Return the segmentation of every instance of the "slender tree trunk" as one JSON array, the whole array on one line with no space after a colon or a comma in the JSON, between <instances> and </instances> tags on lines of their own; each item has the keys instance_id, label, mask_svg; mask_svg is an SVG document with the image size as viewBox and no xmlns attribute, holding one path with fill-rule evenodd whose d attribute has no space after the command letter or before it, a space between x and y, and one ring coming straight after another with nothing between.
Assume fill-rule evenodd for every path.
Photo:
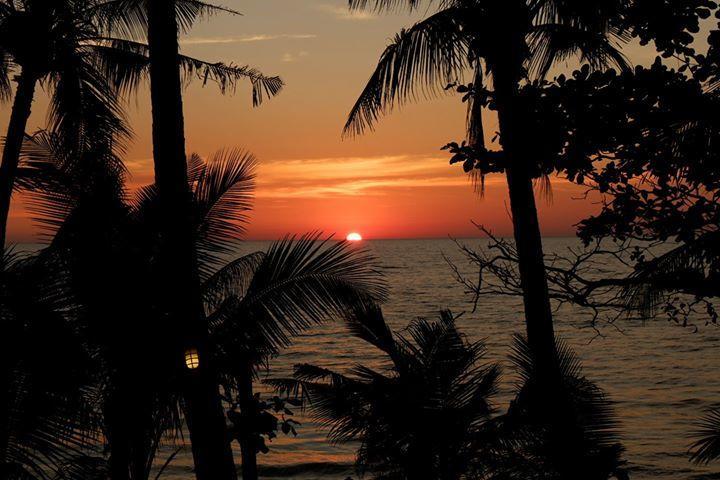
<instances>
[{"instance_id":1,"label":"slender tree trunk","mask_svg":"<svg viewBox=\"0 0 720 480\"><path fill-rule=\"evenodd\" d=\"M502 2L500 7L508 20L506 35L497 41L502 45L502 50L492 64L494 89L501 134L501 142L506 159L506 168L515 240L518 256L520 276L523 295L528 342L538 364L540 374L544 375L554 370L555 356L555 340L552 313L549 296L541 235L533 187L533 158L530 146L524 137L527 128L524 122L526 115L525 108L519 94L519 86L523 73L523 63L527 53L525 34L530 23L525 0L513 0L506 3Z\"/></svg>"},{"instance_id":2,"label":"slender tree trunk","mask_svg":"<svg viewBox=\"0 0 720 480\"><path fill-rule=\"evenodd\" d=\"M183 107L179 61L178 28L174 0L155 0L148 2L151 93L153 124L153 145L156 181L161 211L161 244L157 265L161 280L158 296L163 315L170 331L179 331L180 338L171 352L176 365L182 365L184 352L189 346L197 348L200 355L200 368L187 372L185 386L186 414L195 464L196 477L200 480L233 480L237 478L226 430L225 419L216 380L207 351L207 332L200 295L191 219L191 194L187 180L187 165L185 149Z\"/></svg>"},{"instance_id":3,"label":"slender tree trunk","mask_svg":"<svg viewBox=\"0 0 720 480\"><path fill-rule=\"evenodd\" d=\"M244 427L241 432L240 444L241 448L242 463L241 467L243 480L258 480L257 456L255 432L249 427L253 424L258 412L253 390L253 379L252 368L248 366L242 379L240 379L239 394L240 409L243 420Z\"/></svg>"},{"instance_id":4,"label":"slender tree trunk","mask_svg":"<svg viewBox=\"0 0 720 480\"><path fill-rule=\"evenodd\" d=\"M129 480L131 457L129 428L128 430L129 422L125 417L128 407L122 399L118 390L119 386L117 380L115 383L116 389L110 393L110 397L107 401L104 414L106 425L110 450L110 456L109 463L111 480Z\"/></svg>"},{"instance_id":5,"label":"slender tree trunk","mask_svg":"<svg viewBox=\"0 0 720 480\"><path fill-rule=\"evenodd\" d=\"M38 78L24 67L18 78L18 84L13 105L0 167L0 247L5 248L7 232L7 225L13 188L15 183L22 145L28 120L30 116L32 103Z\"/></svg>"}]
</instances>

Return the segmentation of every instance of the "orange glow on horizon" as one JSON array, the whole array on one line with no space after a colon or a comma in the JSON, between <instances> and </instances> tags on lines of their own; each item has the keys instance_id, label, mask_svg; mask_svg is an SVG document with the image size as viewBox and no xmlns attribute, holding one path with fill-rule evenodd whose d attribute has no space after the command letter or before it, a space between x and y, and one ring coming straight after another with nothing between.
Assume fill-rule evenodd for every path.
<instances>
[{"instance_id":1,"label":"orange glow on horizon","mask_svg":"<svg viewBox=\"0 0 720 480\"><path fill-rule=\"evenodd\" d=\"M347 242L358 242L363 240L362 236L359 233L355 232L351 232L353 233L349 233L346 237Z\"/></svg>"}]
</instances>

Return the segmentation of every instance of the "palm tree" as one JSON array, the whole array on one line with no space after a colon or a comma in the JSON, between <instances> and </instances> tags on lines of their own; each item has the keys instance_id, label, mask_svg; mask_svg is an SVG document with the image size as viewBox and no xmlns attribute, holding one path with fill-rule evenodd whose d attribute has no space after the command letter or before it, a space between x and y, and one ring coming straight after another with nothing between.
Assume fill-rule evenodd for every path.
<instances>
[{"instance_id":1,"label":"palm tree","mask_svg":"<svg viewBox=\"0 0 720 480\"><path fill-rule=\"evenodd\" d=\"M558 342L556 362L559 372L550 385L540 370L534 353L522 336L516 336L511 360L519 376L514 398L506 414L494 419L494 430L502 446L491 465L496 477L505 480L551 479L558 480L586 479L599 480L628 478L622 458L623 449L618 437L618 427L611 403L595 384L583 376L580 363L572 351L562 342Z\"/></svg>"},{"instance_id":2,"label":"palm tree","mask_svg":"<svg viewBox=\"0 0 720 480\"><path fill-rule=\"evenodd\" d=\"M49 479L74 464L76 473L86 472L96 463L90 455L89 447L96 438L92 435L96 421L92 396L94 380L88 367L93 363L85 344L71 321L73 306L63 279L61 263L50 254L22 255L5 252L0 260L0 382L4 386L0 392L0 476L5 479Z\"/></svg>"},{"instance_id":3,"label":"palm tree","mask_svg":"<svg viewBox=\"0 0 720 480\"><path fill-rule=\"evenodd\" d=\"M456 317L444 310L436 320L418 319L411 323L405 334L394 334L387 325L379 307L367 302L347 317L348 328L353 335L381 351L386 358L386 368L378 370L361 365L354 367L349 375L310 365L296 365L294 379L279 379L270 382L278 388L292 395L301 395L309 402L310 414L329 429L329 438L335 442L360 441L357 463L359 474L371 473L374 478L429 478L446 480L465 478L479 454L478 441L486 435L493 410L490 399L496 392L499 369L497 365L482 365L485 349L483 342L468 342L455 326Z\"/></svg>"},{"instance_id":4,"label":"palm tree","mask_svg":"<svg viewBox=\"0 0 720 480\"><path fill-rule=\"evenodd\" d=\"M119 30L132 37L147 38L153 125L153 153L155 169L155 181L162 213L159 217L162 244L158 251L157 261L164 276L156 288L161 316L187 332L184 344L176 345L175 357L180 361L188 348L196 348L207 359L207 329L203 322L202 305L200 301L197 266L192 239L191 216L191 193L188 186L183 109L181 69L184 65L179 54L179 34L189 28L199 16L220 11L230 11L196 0L106 0L99 10L110 28ZM225 425L212 364L204 361L202 367L187 375L186 409L197 475L199 479L234 479L235 475L230 447L224 442ZM276 95L282 87L282 82L278 77L267 78L252 70L205 64L205 72L215 72L221 77L221 87L240 78L250 78L254 88L254 100L257 105L264 97Z\"/></svg>"},{"instance_id":5,"label":"palm tree","mask_svg":"<svg viewBox=\"0 0 720 480\"><path fill-rule=\"evenodd\" d=\"M203 287L206 309L211 327L211 343L216 350L216 365L222 376L222 384L227 395L239 399L242 428L238 439L241 445L243 479L258 479L256 456L260 446L257 432L250 427L259 413L253 391L253 381L258 367L264 365L269 357L290 345L293 337L315 324L331 320L342 315L364 298L384 299L385 289L377 273L372 267L373 258L362 249L352 248L345 242L331 244L316 234L295 239L288 238L272 245L266 253L254 253L240 258L224 266L205 281Z\"/></svg>"},{"instance_id":6,"label":"palm tree","mask_svg":"<svg viewBox=\"0 0 720 480\"><path fill-rule=\"evenodd\" d=\"M88 159L80 163L88 170L69 169L55 154L51 136L37 136L27 150L29 168L41 176L32 207L56 233L50 249L68 260L73 290L84 310L89 334L102 353L109 382L104 391L105 430L111 450L110 466L113 479L146 480L163 432L179 430L185 369L172 354L176 345L187 333L171 327L157 318L158 303L151 287L162 274L152 262L159 248L158 216L163 214L156 185L142 189L135 200L128 203L121 180L103 170L92 172L89 166L105 164ZM360 296L382 297L383 287L364 250L320 241L316 235L277 243L266 252L254 253L226 264L225 260L244 231L253 193L255 161L251 155L235 150L217 153L206 162L196 155L190 157L188 176L191 194L194 257L199 259L203 312L209 341L207 353L200 356L200 364L212 363L217 373L215 391L221 384L226 393L238 396L243 401L242 414L252 416L252 374L259 363L290 342L292 336L315 323L326 320ZM242 440L244 478L253 478L256 451L249 430ZM222 437L223 447L229 447L229 439Z\"/></svg>"},{"instance_id":7,"label":"palm tree","mask_svg":"<svg viewBox=\"0 0 720 480\"><path fill-rule=\"evenodd\" d=\"M96 1L62 0L1 0L0 5L0 101L7 101L12 97L10 76L17 70L15 95L0 166L0 247L5 245L8 216L12 192L15 187L20 153L37 86L41 84L51 92L51 103L48 113L49 127L60 134L68 150L82 150L91 142L99 141L98 135L103 135L107 142L114 142L119 148L129 134L116 95L117 91L108 81L105 70L113 70L117 77L133 66L114 62L105 56L109 49L99 48L100 36L93 9ZM88 124L94 124L92 136L88 135ZM97 123L102 123L105 129L98 128Z\"/></svg>"},{"instance_id":8,"label":"palm tree","mask_svg":"<svg viewBox=\"0 0 720 480\"><path fill-rule=\"evenodd\" d=\"M519 90L528 76L542 79L556 62L576 55L595 67L614 64L624 68L627 63L614 46L613 40L622 40L625 36L617 24L628 1L514 0L449 0L440 2L440 9L429 17L397 35L386 49L368 83L351 111L344 134L359 134L371 129L380 116L395 106L424 95L433 95L446 85L462 77L463 71L469 68L473 71L473 91L480 92L491 79L494 88L490 95L491 103L498 114L503 150L501 168L506 171L524 301L528 340L540 359L550 362L554 355L554 332L543 258L543 251L532 181L541 174L533 162L532 142L528 141L528 109ZM481 114L484 101L478 93L469 110L468 137L481 160L490 154L484 144ZM417 0L348 0L351 8L389 9L405 5L414 8L421 3Z\"/></svg>"}]
</instances>

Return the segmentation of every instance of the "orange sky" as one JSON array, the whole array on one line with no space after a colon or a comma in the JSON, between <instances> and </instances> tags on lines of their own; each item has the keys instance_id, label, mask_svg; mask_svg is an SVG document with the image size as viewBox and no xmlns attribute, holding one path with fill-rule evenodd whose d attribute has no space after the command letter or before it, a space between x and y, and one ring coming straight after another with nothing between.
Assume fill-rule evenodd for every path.
<instances>
[{"instance_id":1,"label":"orange sky","mask_svg":"<svg viewBox=\"0 0 720 480\"><path fill-rule=\"evenodd\" d=\"M182 39L183 53L209 60L253 65L267 74L280 74L288 85L281 95L255 110L250 107L249 88L241 88L234 96L223 96L211 86L191 85L185 97L187 151L207 155L220 148L238 146L253 152L260 160L256 206L248 234L249 239L276 238L285 234L319 230L343 236L350 231L359 231L367 238L458 237L478 235L471 221L483 224L502 236L511 232L503 177L490 178L485 198L479 199L459 168L448 166L448 155L438 149L449 141L463 139L464 107L456 95L408 106L382 120L376 132L344 142L339 136L347 114L391 36L426 13L386 15L348 14L345 0L227 0L225 5L245 13L243 17L220 16L197 25L190 35ZM542 228L545 235L565 235L573 233L572 225L598 208L590 202L572 199L582 192L561 179L554 180L554 203L540 202ZM143 89L128 107L136 138L126 158L134 186L152 181L149 106L147 91ZM9 237L12 242L27 242L37 238L31 220L18 201L11 214ZM38 97L28 131L43 125L47 101ZM5 131L10 108L4 104L0 118L0 131ZM487 118L488 135L495 135L496 120Z\"/></svg>"}]
</instances>

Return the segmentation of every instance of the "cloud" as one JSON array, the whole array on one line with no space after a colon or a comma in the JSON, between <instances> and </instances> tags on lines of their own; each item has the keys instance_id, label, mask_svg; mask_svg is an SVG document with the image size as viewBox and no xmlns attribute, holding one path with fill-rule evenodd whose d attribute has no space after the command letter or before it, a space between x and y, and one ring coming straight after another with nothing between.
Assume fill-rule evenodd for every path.
<instances>
[{"instance_id":1,"label":"cloud","mask_svg":"<svg viewBox=\"0 0 720 480\"><path fill-rule=\"evenodd\" d=\"M306 159L268 162L260 165L257 193L257 197L278 199L289 198L331 198L366 195L385 196L392 190L424 188L468 187L470 181L462 173L460 169L449 166L446 158L440 157L413 155L394 156ZM489 183L493 183L495 179L490 179Z\"/></svg>"},{"instance_id":2,"label":"cloud","mask_svg":"<svg viewBox=\"0 0 720 480\"><path fill-rule=\"evenodd\" d=\"M369 12L356 10L350 10L347 6L343 6L327 4L321 4L316 7L317 9L323 12L333 15L337 18L343 20L365 21L374 19L376 16Z\"/></svg>"},{"instance_id":3,"label":"cloud","mask_svg":"<svg viewBox=\"0 0 720 480\"><path fill-rule=\"evenodd\" d=\"M383 197L388 195L417 194L416 189L461 188L471 188L469 178L463 174L461 168L448 165L448 158L442 155L405 155L362 157L339 157L267 161L260 163L256 192L256 197L276 200L307 199L326 199L365 196ZM153 182L152 159L139 159L125 162L132 175L129 184L131 191ZM486 179L486 186L490 188L495 184L504 186L506 180L501 176L492 176Z\"/></svg>"},{"instance_id":4,"label":"cloud","mask_svg":"<svg viewBox=\"0 0 720 480\"><path fill-rule=\"evenodd\" d=\"M223 37L190 37L181 41L181 44L186 45L208 45L223 44L250 43L285 39L301 40L302 39L313 39L318 37L314 34L256 34L254 35L233 36Z\"/></svg>"},{"instance_id":5,"label":"cloud","mask_svg":"<svg viewBox=\"0 0 720 480\"><path fill-rule=\"evenodd\" d=\"M302 58L307 56L310 54L306 51L302 51L296 54L290 53L286 53L281 57L281 61L289 63L296 62Z\"/></svg>"}]
</instances>

